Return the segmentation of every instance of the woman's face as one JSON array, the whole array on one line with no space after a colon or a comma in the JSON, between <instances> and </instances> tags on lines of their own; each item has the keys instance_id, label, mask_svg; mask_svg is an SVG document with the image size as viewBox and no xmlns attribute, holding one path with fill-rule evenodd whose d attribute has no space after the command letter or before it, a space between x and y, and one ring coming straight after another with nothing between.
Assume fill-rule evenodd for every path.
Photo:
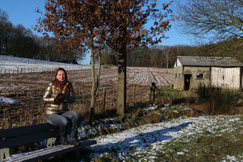
<instances>
[{"instance_id":1,"label":"woman's face","mask_svg":"<svg viewBox=\"0 0 243 162\"><path fill-rule=\"evenodd\" d=\"M56 79L60 81L65 81L65 72L61 70L57 72Z\"/></svg>"}]
</instances>

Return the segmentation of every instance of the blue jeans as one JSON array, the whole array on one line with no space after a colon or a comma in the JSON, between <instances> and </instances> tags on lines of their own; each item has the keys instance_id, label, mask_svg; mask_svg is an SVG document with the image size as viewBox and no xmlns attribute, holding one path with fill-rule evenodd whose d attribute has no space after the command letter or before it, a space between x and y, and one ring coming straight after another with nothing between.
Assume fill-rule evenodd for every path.
<instances>
[{"instance_id":1,"label":"blue jeans","mask_svg":"<svg viewBox=\"0 0 243 162\"><path fill-rule=\"evenodd\" d=\"M77 135L78 122L79 118L78 114L74 111L68 111L62 114L47 114L45 117L47 122L51 124L59 127L60 129L60 137L62 138L66 138L67 136L68 131L70 130L70 136L71 140L76 139Z\"/></svg>"}]
</instances>

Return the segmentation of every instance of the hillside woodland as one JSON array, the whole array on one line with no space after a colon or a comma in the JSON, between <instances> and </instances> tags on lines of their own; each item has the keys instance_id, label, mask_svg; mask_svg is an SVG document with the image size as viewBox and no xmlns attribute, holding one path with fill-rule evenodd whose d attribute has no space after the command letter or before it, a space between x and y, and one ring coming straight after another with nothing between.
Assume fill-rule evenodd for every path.
<instances>
[{"instance_id":1,"label":"hillside woodland","mask_svg":"<svg viewBox=\"0 0 243 162\"><path fill-rule=\"evenodd\" d=\"M75 53L67 52L60 53L55 49L55 45L53 41L48 41L50 42L45 41L42 37L35 36L30 29L26 29L23 25L19 24L20 25L15 26L9 21L8 14L4 11L0 9L0 54L15 56L20 57L37 59L55 61L72 60L77 58Z\"/></svg>"}]
</instances>

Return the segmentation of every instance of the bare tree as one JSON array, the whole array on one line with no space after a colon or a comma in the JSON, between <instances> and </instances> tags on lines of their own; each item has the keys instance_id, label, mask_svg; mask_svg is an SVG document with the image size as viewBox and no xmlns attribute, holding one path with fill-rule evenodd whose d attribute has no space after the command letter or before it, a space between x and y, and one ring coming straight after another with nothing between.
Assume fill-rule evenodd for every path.
<instances>
[{"instance_id":1,"label":"bare tree","mask_svg":"<svg viewBox=\"0 0 243 162\"><path fill-rule=\"evenodd\" d=\"M188 1L180 4L179 18L184 22L183 30L194 35L199 36L204 36L213 38L215 40L217 36L217 39L224 40L233 37L238 38L243 36L243 0L188 0Z\"/></svg>"},{"instance_id":2,"label":"bare tree","mask_svg":"<svg viewBox=\"0 0 243 162\"><path fill-rule=\"evenodd\" d=\"M164 47L164 50L162 52L164 56L165 54L166 60L166 64L167 72L168 74L169 62L169 56L171 53L171 48L167 47Z\"/></svg>"},{"instance_id":3,"label":"bare tree","mask_svg":"<svg viewBox=\"0 0 243 162\"><path fill-rule=\"evenodd\" d=\"M117 112L119 115L123 115L126 104L126 57L128 52L137 47L156 44L163 40L165 31L169 30L171 20L169 17L172 11L168 8L171 2L167 3L164 0L159 2L165 2L159 6L157 0L99 0L95 1L91 0L76 0L70 1L48 0L45 6L46 12L44 16L39 19L39 24L36 29L39 31L45 31L44 34L47 39L49 38L48 32L53 32L56 41L61 43L62 47L67 49L78 48L86 46L91 49L91 54L93 58L95 45L103 45L104 41L110 48L118 53L118 101ZM95 87L94 71L94 67L92 64L92 87ZM95 88L92 88L92 96L95 96ZM91 107L94 106L95 98L91 103Z\"/></svg>"},{"instance_id":4,"label":"bare tree","mask_svg":"<svg viewBox=\"0 0 243 162\"><path fill-rule=\"evenodd\" d=\"M106 0L106 16L105 20L108 35L107 37L106 44L113 50L118 52L118 93L117 110L117 114L122 115L124 114L124 110L126 106L126 69L127 61L126 63L127 54L135 48L140 46L153 45L161 42L164 37L164 32L170 29L170 23L171 19L169 17L172 11L168 8L171 2L167 3L161 0L163 4L159 6L157 0Z\"/></svg>"}]
</instances>

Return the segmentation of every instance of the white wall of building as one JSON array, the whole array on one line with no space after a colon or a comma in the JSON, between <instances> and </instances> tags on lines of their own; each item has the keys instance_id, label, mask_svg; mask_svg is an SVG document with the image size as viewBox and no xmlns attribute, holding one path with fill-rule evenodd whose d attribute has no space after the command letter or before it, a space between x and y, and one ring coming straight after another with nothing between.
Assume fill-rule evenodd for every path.
<instances>
[{"instance_id":1,"label":"white wall of building","mask_svg":"<svg viewBox=\"0 0 243 162\"><path fill-rule=\"evenodd\" d=\"M228 68L212 67L211 76L211 85L215 87L220 87L228 89L240 89L240 68L236 67L237 68Z\"/></svg>"}]
</instances>

